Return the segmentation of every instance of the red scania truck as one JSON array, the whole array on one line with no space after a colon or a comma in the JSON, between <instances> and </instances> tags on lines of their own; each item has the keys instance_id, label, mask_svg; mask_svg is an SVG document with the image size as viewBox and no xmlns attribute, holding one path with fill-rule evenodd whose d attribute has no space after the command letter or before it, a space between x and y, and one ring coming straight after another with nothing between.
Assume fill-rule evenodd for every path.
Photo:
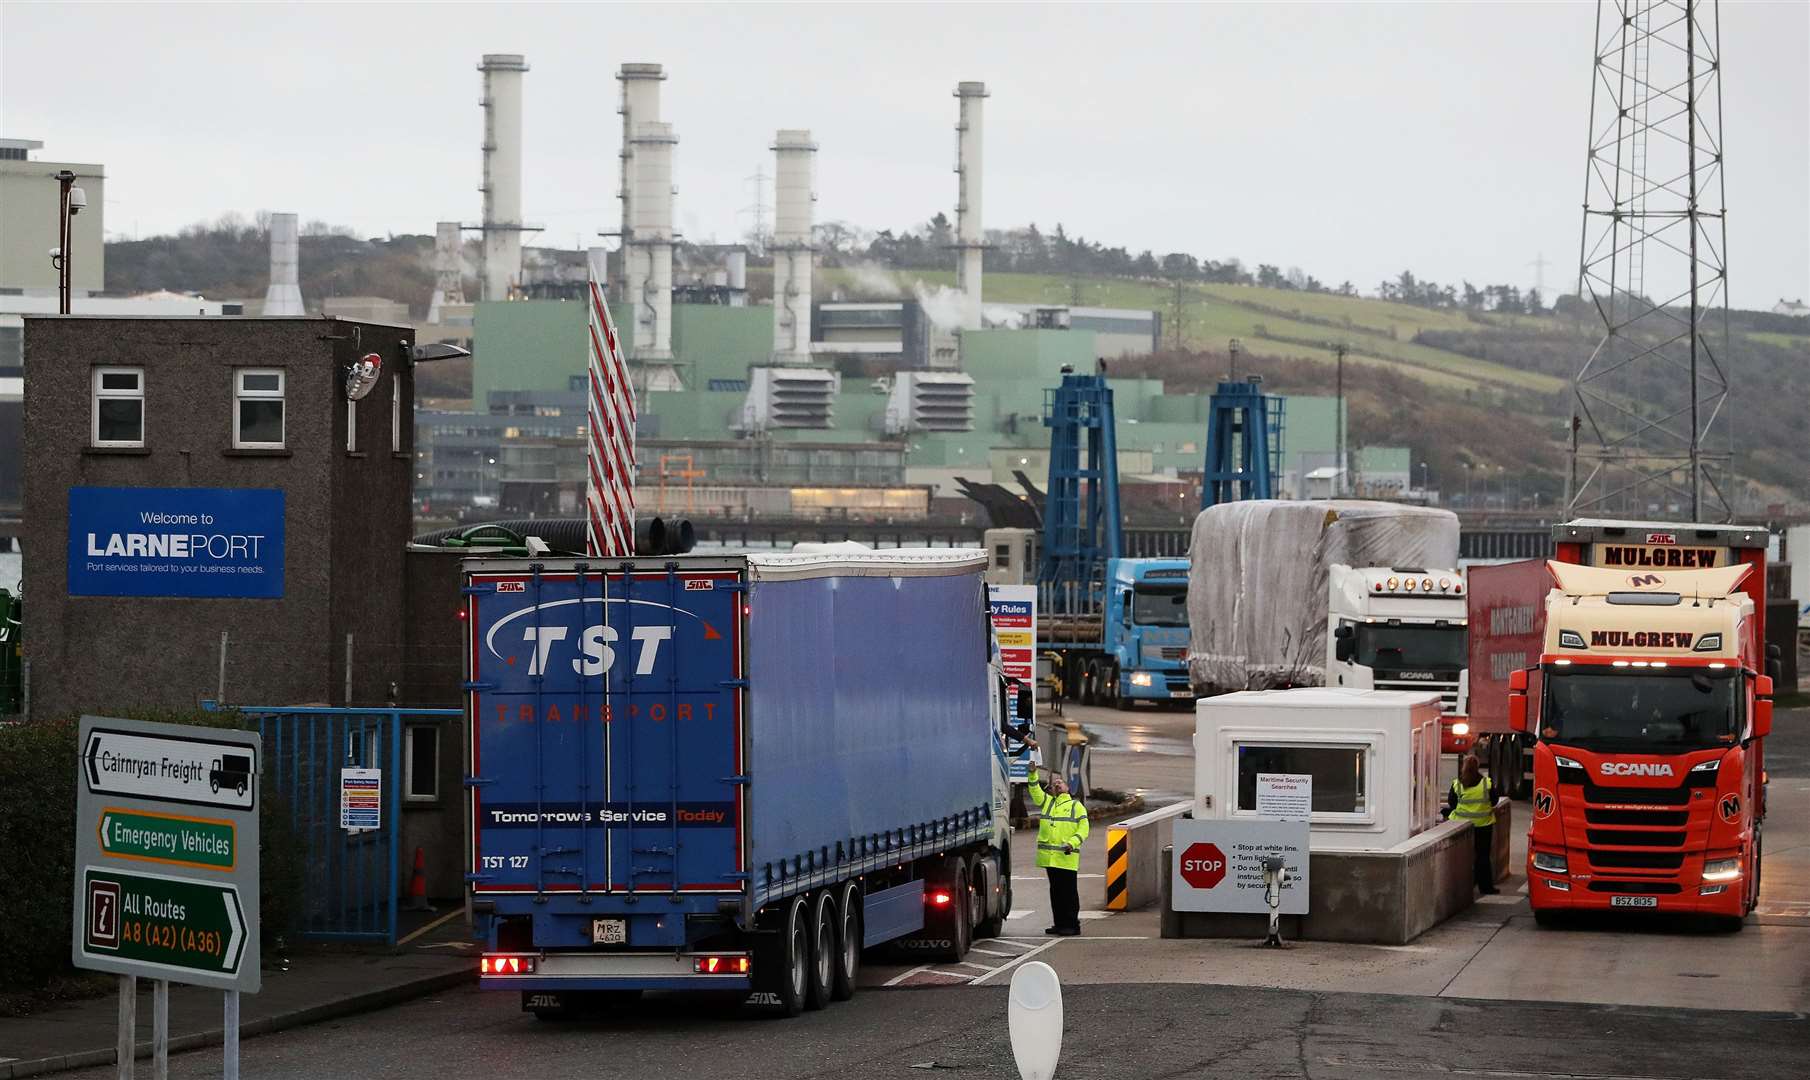
<instances>
[{"instance_id":1,"label":"red scania truck","mask_svg":"<svg viewBox=\"0 0 1810 1080\"><path fill-rule=\"evenodd\" d=\"M1509 675L1508 726L1532 739L1533 802L1528 847L1529 900L1542 926L1573 910L1644 909L1710 916L1737 930L1759 899L1765 802L1763 742L1772 724L1772 688L1763 630L1767 532L1761 528L1576 521L1555 527L1556 557L1548 566L1554 586L1545 596L1538 665Z\"/></svg>"}]
</instances>

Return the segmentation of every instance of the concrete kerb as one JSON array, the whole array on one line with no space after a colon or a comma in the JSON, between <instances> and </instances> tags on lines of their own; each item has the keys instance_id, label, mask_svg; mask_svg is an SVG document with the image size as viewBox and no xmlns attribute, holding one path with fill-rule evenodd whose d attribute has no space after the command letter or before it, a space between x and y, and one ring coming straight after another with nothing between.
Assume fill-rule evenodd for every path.
<instances>
[{"instance_id":1,"label":"concrete kerb","mask_svg":"<svg viewBox=\"0 0 1810 1080\"><path fill-rule=\"evenodd\" d=\"M241 1025L241 1038L255 1037L389 1006L477 980L476 969L462 969L428 975L403 983L246 1022ZM115 1049L110 1047L65 1055L0 1063L0 1080L38 1075L116 1063ZM223 1044L224 1030L216 1029L171 1036L169 1044L171 1054ZM135 1059L148 1059L151 1055L151 1041L137 1043Z\"/></svg>"}]
</instances>

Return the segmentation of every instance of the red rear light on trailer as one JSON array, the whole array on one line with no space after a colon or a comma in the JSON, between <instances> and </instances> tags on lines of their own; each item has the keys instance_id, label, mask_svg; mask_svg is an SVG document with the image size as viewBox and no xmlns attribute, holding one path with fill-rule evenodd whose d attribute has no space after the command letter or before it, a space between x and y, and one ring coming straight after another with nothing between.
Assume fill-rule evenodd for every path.
<instances>
[{"instance_id":1,"label":"red rear light on trailer","mask_svg":"<svg viewBox=\"0 0 1810 1080\"><path fill-rule=\"evenodd\" d=\"M699 974L720 975L736 974L745 975L751 971L751 962L748 956L704 956L694 959L694 972Z\"/></svg>"},{"instance_id":2,"label":"red rear light on trailer","mask_svg":"<svg viewBox=\"0 0 1810 1080\"><path fill-rule=\"evenodd\" d=\"M952 897L950 893L942 891L930 893L927 899L933 906L946 906L952 902Z\"/></svg>"},{"instance_id":3,"label":"red rear light on trailer","mask_svg":"<svg viewBox=\"0 0 1810 1080\"><path fill-rule=\"evenodd\" d=\"M480 961L480 973L486 975L533 974L535 969L535 958L531 956L516 956L493 955L482 957Z\"/></svg>"}]
</instances>

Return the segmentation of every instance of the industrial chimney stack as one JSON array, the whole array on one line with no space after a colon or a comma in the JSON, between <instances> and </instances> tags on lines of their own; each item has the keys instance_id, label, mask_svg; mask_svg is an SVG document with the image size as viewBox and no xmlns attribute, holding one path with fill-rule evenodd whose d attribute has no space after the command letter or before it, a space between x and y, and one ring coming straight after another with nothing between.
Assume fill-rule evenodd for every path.
<instances>
[{"instance_id":1,"label":"industrial chimney stack","mask_svg":"<svg viewBox=\"0 0 1810 1080\"><path fill-rule=\"evenodd\" d=\"M299 316L305 314L299 287L298 261L299 257L298 216L293 213L277 213L270 216L270 275L262 313L267 316Z\"/></svg>"},{"instance_id":2,"label":"industrial chimney stack","mask_svg":"<svg viewBox=\"0 0 1810 1080\"><path fill-rule=\"evenodd\" d=\"M773 262L774 329L773 359L777 364L809 364L812 291L814 200L813 179L814 155L817 149L808 130L779 129L772 149L776 152L776 215L771 251Z\"/></svg>"},{"instance_id":3,"label":"industrial chimney stack","mask_svg":"<svg viewBox=\"0 0 1810 1080\"><path fill-rule=\"evenodd\" d=\"M435 287L430 303L427 320L431 325L442 322L442 309L449 305L463 305L465 301L463 291L462 233L460 222L437 222L434 263Z\"/></svg>"},{"instance_id":4,"label":"industrial chimney stack","mask_svg":"<svg viewBox=\"0 0 1810 1080\"><path fill-rule=\"evenodd\" d=\"M482 106L484 111L482 244L480 262L481 300L508 300L512 287L520 281L523 224L521 210L522 163L522 76L529 69L522 54L486 54L480 66L484 84Z\"/></svg>"},{"instance_id":5,"label":"industrial chimney stack","mask_svg":"<svg viewBox=\"0 0 1810 1080\"><path fill-rule=\"evenodd\" d=\"M625 248L630 288L626 299L633 305L633 360L656 361L671 359L671 319L673 222L673 153L678 140L670 124L659 122L635 122L631 140L632 204L632 234Z\"/></svg>"},{"instance_id":6,"label":"industrial chimney stack","mask_svg":"<svg viewBox=\"0 0 1810 1080\"><path fill-rule=\"evenodd\" d=\"M957 173L959 178L957 213L958 288L963 294L962 323L963 329L979 329L982 325L982 271L984 244L982 217L982 166L984 101L988 94L983 82L965 81L958 84L955 93L959 100Z\"/></svg>"}]
</instances>

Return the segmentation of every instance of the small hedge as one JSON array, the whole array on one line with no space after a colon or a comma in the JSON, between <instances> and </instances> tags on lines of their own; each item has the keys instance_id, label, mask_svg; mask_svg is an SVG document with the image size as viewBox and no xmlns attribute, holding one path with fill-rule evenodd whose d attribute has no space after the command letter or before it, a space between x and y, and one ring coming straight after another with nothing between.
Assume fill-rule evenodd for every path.
<instances>
[{"instance_id":1,"label":"small hedge","mask_svg":"<svg viewBox=\"0 0 1810 1080\"><path fill-rule=\"evenodd\" d=\"M0 923L0 953L8 962L0 965L0 990L38 990L70 966L73 899L74 839L79 751L79 723L74 718L0 727L0 910L8 914ZM272 784L263 785L260 792L261 929L266 941L286 931L295 921L302 884L302 845ZM225 728L249 727L237 713L117 712L127 718Z\"/></svg>"}]
</instances>

